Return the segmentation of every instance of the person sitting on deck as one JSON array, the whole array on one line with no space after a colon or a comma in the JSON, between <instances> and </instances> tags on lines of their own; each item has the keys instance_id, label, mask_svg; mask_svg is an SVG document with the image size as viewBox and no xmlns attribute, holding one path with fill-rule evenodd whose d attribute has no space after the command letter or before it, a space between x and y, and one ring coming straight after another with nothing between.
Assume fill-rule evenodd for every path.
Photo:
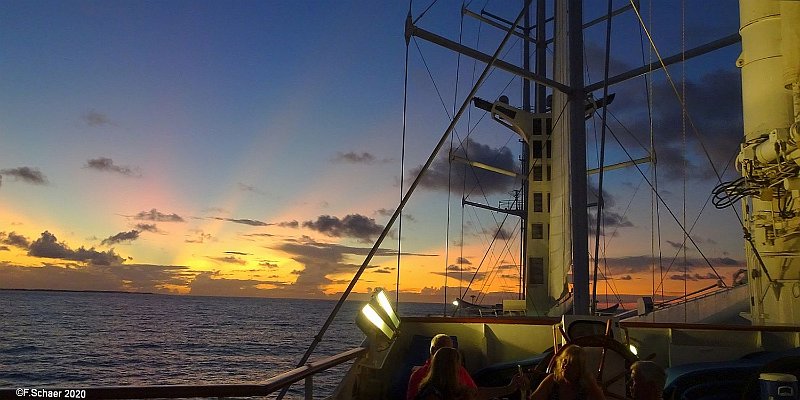
<instances>
[{"instance_id":1,"label":"person sitting on deck","mask_svg":"<svg viewBox=\"0 0 800 400\"><path fill-rule=\"evenodd\" d=\"M454 348L453 342L451 337L445 334L437 334L431 339L430 352L430 356L423 366L414 367L410 377L406 393L406 400L414 400L419 392L423 378L429 373L433 356L440 348ZM467 370L459 362L457 370L458 381L463 386L477 390L477 399L489 399L504 396L512 393L517 390L524 381L524 378L515 378L509 385L498 387L477 387Z\"/></svg>"},{"instance_id":2,"label":"person sitting on deck","mask_svg":"<svg viewBox=\"0 0 800 400\"><path fill-rule=\"evenodd\" d=\"M663 368L654 362L650 361L637 361L631 367L631 393L634 400L663 400L663 389L665 385L666 378L666 374Z\"/></svg>"},{"instance_id":3,"label":"person sitting on deck","mask_svg":"<svg viewBox=\"0 0 800 400\"><path fill-rule=\"evenodd\" d=\"M553 372L545 377L528 399L533 400L605 400L605 396L592 375L587 369L585 350L578 345L567 345L555 356Z\"/></svg>"},{"instance_id":4,"label":"person sitting on deck","mask_svg":"<svg viewBox=\"0 0 800 400\"><path fill-rule=\"evenodd\" d=\"M461 366L460 360L460 356L457 350L451 347L444 347L437 350L431 359L430 366L427 373L422 379L420 383L419 390L415 397L418 400L472 400L476 398L477 394L477 390L474 386L469 386L462 383L459 374Z\"/></svg>"}]
</instances>

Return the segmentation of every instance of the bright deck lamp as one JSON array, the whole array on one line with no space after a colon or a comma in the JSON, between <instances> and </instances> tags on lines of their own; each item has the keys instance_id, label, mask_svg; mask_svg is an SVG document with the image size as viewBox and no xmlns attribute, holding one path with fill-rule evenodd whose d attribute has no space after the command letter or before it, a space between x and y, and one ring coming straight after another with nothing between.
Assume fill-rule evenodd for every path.
<instances>
[{"instance_id":1,"label":"bright deck lamp","mask_svg":"<svg viewBox=\"0 0 800 400\"><path fill-rule=\"evenodd\" d=\"M356 319L356 323L359 327L368 337L377 336L383 337L385 340L392 341L395 337L400 324L399 318L392 307L385 292L381 289L376 289L370 301L362 307Z\"/></svg>"},{"instance_id":2,"label":"bright deck lamp","mask_svg":"<svg viewBox=\"0 0 800 400\"><path fill-rule=\"evenodd\" d=\"M394 336L394 332L384 320L380 317L371 304L367 304L362 308L361 313L369 322L371 326L380 331L386 338L391 340Z\"/></svg>"},{"instance_id":3,"label":"bright deck lamp","mask_svg":"<svg viewBox=\"0 0 800 400\"><path fill-rule=\"evenodd\" d=\"M400 327L400 321L396 313L392 307L384 290L379 290L376 295L377 300L380 307L383 311L389 318L393 327L396 329Z\"/></svg>"}]
</instances>

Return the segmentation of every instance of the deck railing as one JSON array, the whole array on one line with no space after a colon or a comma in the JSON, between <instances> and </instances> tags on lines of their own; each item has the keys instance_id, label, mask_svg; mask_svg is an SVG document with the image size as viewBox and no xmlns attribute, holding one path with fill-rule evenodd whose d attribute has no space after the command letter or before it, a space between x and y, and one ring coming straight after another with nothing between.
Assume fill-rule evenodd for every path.
<instances>
[{"instance_id":1,"label":"deck railing","mask_svg":"<svg viewBox=\"0 0 800 400\"><path fill-rule=\"evenodd\" d=\"M359 357L367 352L367 348L359 347L333 356L317 360L271 378L260 384L183 385L135 386L131 386L72 388L40 388L35 385L20 385L15 388L0 388L0 399L27 399L34 398L85 399L142 399L165 398L211 398L265 396L289 386L301 380L305 380L305 399L313 398L313 376L317 373L324 371Z\"/></svg>"}]
</instances>

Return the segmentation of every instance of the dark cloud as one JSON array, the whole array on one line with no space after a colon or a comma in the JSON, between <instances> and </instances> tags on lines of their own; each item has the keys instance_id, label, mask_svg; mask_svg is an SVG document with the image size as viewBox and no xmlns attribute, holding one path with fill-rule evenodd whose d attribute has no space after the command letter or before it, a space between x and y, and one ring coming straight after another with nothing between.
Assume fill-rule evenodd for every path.
<instances>
[{"instance_id":1,"label":"dark cloud","mask_svg":"<svg viewBox=\"0 0 800 400\"><path fill-rule=\"evenodd\" d=\"M237 257L233 256L229 256L227 257L208 257L210 258L217 261L229 264L246 265L247 261Z\"/></svg>"},{"instance_id":2,"label":"dark cloud","mask_svg":"<svg viewBox=\"0 0 800 400\"><path fill-rule=\"evenodd\" d=\"M378 209L375 213L380 216L386 217L390 217L394 214L395 210L393 210L382 208L384 209ZM411 214L409 213L403 212L402 217L406 220L412 222L416 222L416 221L415 217Z\"/></svg>"},{"instance_id":3,"label":"dark cloud","mask_svg":"<svg viewBox=\"0 0 800 400\"><path fill-rule=\"evenodd\" d=\"M88 160L85 168L93 169L98 171L109 172L117 173L126 176L140 176L140 174L133 169L129 167L125 166L121 166L115 165L112 159L104 157Z\"/></svg>"},{"instance_id":4,"label":"dark cloud","mask_svg":"<svg viewBox=\"0 0 800 400\"><path fill-rule=\"evenodd\" d=\"M158 233L159 231L156 225L154 224L146 224L140 223L135 225L135 229L140 231L141 232L147 232Z\"/></svg>"},{"instance_id":5,"label":"dark cloud","mask_svg":"<svg viewBox=\"0 0 800 400\"><path fill-rule=\"evenodd\" d=\"M319 216L316 221L306 221L301 225L332 237L347 237L359 239L363 241L367 241L379 235L382 231L384 227L375 223L374 219L358 214L351 214L346 216L341 220L337 217L326 215Z\"/></svg>"},{"instance_id":6,"label":"dark cloud","mask_svg":"<svg viewBox=\"0 0 800 400\"><path fill-rule=\"evenodd\" d=\"M10 251L10 248L9 247L4 245L0 245L0 251Z\"/></svg>"},{"instance_id":7,"label":"dark cloud","mask_svg":"<svg viewBox=\"0 0 800 400\"><path fill-rule=\"evenodd\" d=\"M172 266L137 264L108 266L104 265L90 264L83 266L63 266L46 265L39 267L26 267L0 262L0 287L7 288L37 289L78 290L113 290L143 292L170 293L169 285L185 286L196 274L184 266Z\"/></svg>"},{"instance_id":8,"label":"dark cloud","mask_svg":"<svg viewBox=\"0 0 800 400\"><path fill-rule=\"evenodd\" d=\"M226 218L214 217L214 219L218 220L231 222L245 225L254 226L268 226L273 225L261 221L248 219L238 219Z\"/></svg>"},{"instance_id":9,"label":"dark cloud","mask_svg":"<svg viewBox=\"0 0 800 400\"><path fill-rule=\"evenodd\" d=\"M343 153L339 152L333 159L334 162L350 163L355 164L367 164L384 163L392 161L388 159L380 160L372 154L367 152L355 153L357 152L351 152Z\"/></svg>"},{"instance_id":10,"label":"dark cloud","mask_svg":"<svg viewBox=\"0 0 800 400\"><path fill-rule=\"evenodd\" d=\"M686 274L685 276L682 274L673 274L668 279L681 281L685 280L689 281L712 280L716 280L720 279L713 273L708 273L703 275L696 273L694 274Z\"/></svg>"},{"instance_id":11,"label":"dark cloud","mask_svg":"<svg viewBox=\"0 0 800 400\"><path fill-rule=\"evenodd\" d=\"M623 275L625 276L617 277L614 279L621 280L631 280L633 279L631 275Z\"/></svg>"},{"instance_id":12,"label":"dark cloud","mask_svg":"<svg viewBox=\"0 0 800 400\"><path fill-rule=\"evenodd\" d=\"M671 247L675 249L679 249L683 247L683 244L680 242L676 242L668 240L666 240L667 244Z\"/></svg>"},{"instance_id":13,"label":"dark cloud","mask_svg":"<svg viewBox=\"0 0 800 400\"><path fill-rule=\"evenodd\" d=\"M741 94L741 79L737 71L720 70L711 72L685 84L687 108L692 121L700 134L707 151L720 173L725 163L738 151L743 128ZM659 174L670 180L682 179L686 165L688 179L703 179L716 178L690 122L686 122L686 139L689 155L684 157L683 143L682 111L673 89L668 82L660 81L653 85L652 97L658 100L653 110L653 125ZM633 92L640 92L640 84L621 85L622 92L617 94L617 100L609 109L625 117L621 119L628 129L639 137L640 143L648 143L646 137L649 130L649 122L646 113L637 113L632 110L641 109L641 97ZM616 136L630 149L641 148L637 143L617 125L610 127L616 132ZM643 151L632 152L635 156Z\"/></svg>"},{"instance_id":14,"label":"dark cloud","mask_svg":"<svg viewBox=\"0 0 800 400\"><path fill-rule=\"evenodd\" d=\"M277 225L280 227L294 228L298 228L299 226L299 222L295 220L291 220L293 221L287 221L278 223Z\"/></svg>"},{"instance_id":15,"label":"dark cloud","mask_svg":"<svg viewBox=\"0 0 800 400\"><path fill-rule=\"evenodd\" d=\"M433 190L447 190L449 181L451 192L461 195L465 180L468 193L478 193L493 194L509 192L512 188L515 182L514 178L477 168L463 168L463 164L455 164L451 169L448 164L449 157L445 154L437 158L427 171L420 185L425 188ZM517 171L517 161L509 148L504 146L499 148L495 148L476 142L471 139L466 139L460 147L454 151L454 155L511 171ZM410 176L415 177L420 173L421 165L410 170ZM448 172L452 173L452 180L448 176ZM477 187L480 182L480 189Z\"/></svg>"},{"instance_id":16,"label":"dark cloud","mask_svg":"<svg viewBox=\"0 0 800 400\"><path fill-rule=\"evenodd\" d=\"M21 181L32 184L45 185L49 182L42 172L35 168L25 167L17 167L19 168L4 169L0 170L0 175L5 175L13 177L17 181Z\"/></svg>"},{"instance_id":17,"label":"dark cloud","mask_svg":"<svg viewBox=\"0 0 800 400\"><path fill-rule=\"evenodd\" d=\"M227 251L223 252L226 254L239 255L244 256L251 255L248 253L240 252L236 251Z\"/></svg>"},{"instance_id":18,"label":"dark cloud","mask_svg":"<svg viewBox=\"0 0 800 400\"><path fill-rule=\"evenodd\" d=\"M318 296L322 294L325 286L333 282L329 276L341 273L355 273L360 266L361 262L357 264L348 262L352 256L366 256L372 248L346 246L342 245L318 242L306 236L297 239L289 239L277 245L274 249L288 253L293 260L303 265L303 269L298 269L293 272L297 277L296 282L282 289L287 295L296 296ZM378 249L374 256L379 257L396 257L398 251L390 249ZM403 255L426 256L435 256L426 254L402 253ZM378 266L371 265L371 269Z\"/></svg>"},{"instance_id":19,"label":"dark cloud","mask_svg":"<svg viewBox=\"0 0 800 400\"><path fill-rule=\"evenodd\" d=\"M252 234L244 234L241 236L248 237L274 237L277 235L266 233L254 233Z\"/></svg>"},{"instance_id":20,"label":"dark cloud","mask_svg":"<svg viewBox=\"0 0 800 400\"><path fill-rule=\"evenodd\" d=\"M460 271L458 272L467 271L473 271L477 268L470 266L463 266L455 264L449 264L447 268L448 271Z\"/></svg>"},{"instance_id":21,"label":"dark cloud","mask_svg":"<svg viewBox=\"0 0 800 400\"><path fill-rule=\"evenodd\" d=\"M509 230L505 228L501 228L499 229L498 229L496 237L500 240L509 240L513 235L513 233Z\"/></svg>"},{"instance_id":22,"label":"dark cloud","mask_svg":"<svg viewBox=\"0 0 800 400\"><path fill-rule=\"evenodd\" d=\"M261 261L259 262L259 266L265 267L270 269L277 268L278 268L279 265L276 263L266 260L265 261Z\"/></svg>"},{"instance_id":23,"label":"dark cloud","mask_svg":"<svg viewBox=\"0 0 800 400\"><path fill-rule=\"evenodd\" d=\"M461 273L460 271L453 271L451 270L446 273L442 272L430 272L435 275L442 276L447 275L448 279L459 280L465 282L470 282L472 280L474 275L474 282L481 282L486 278L487 274L486 272L477 272L477 273L473 271Z\"/></svg>"},{"instance_id":24,"label":"dark cloud","mask_svg":"<svg viewBox=\"0 0 800 400\"><path fill-rule=\"evenodd\" d=\"M685 263L680 259L663 258L660 266L658 258L655 259L648 255L635 256L614 258L608 258L604 261L609 267L612 270L618 274L623 273L627 274L641 272L649 272L654 265L657 271L663 267L665 273L669 270L673 268L685 268L694 274L703 273L713 274L708 265L709 262L720 274L724 275L732 269L742 268L746 265L744 261L735 260L727 257L719 258L709 258L707 263L703 258L688 258Z\"/></svg>"},{"instance_id":25,"label":"dark cloud","mask_svg":"<svg viewBox=\"0 0 800 400\"><path fill-rule=\"evenodd\" d=\"M376 273L383 274L390 274L394 272L394 268L391 268L386 267L382 268L378 268L370 272Z\"/></svg>"},{"instance_id":26,"label":"dark cloud","mask_svg":"<svg viewBox=\"0 0 800 400\"><path fill-rule=\"evenodd\" d=\"M90 110L82 115L82 119L88 126L93 127L100 127L108 125L111 125L111 120L104 114L98 112L94 110Z\"/></svg>"},{"instance_id":27,"label":"dark cloud","mask_svg":"<svg viewBox=\"0 0 800 400\"><path fill-rule=\"evenodd\" d=\"M41 237L30 244L29 248L28 255L37 257L58 259L85 262L96 265L105 265L120 264L125 260L111 250L104 252L98 252L94 248L86 249L83 247L73 250L63 242L59 243L54 235L46 231L41 234Z\"/></svg>"},{"instance_id":28,"label":"dark cloud","mask_svg":"<svg viewBox=\"0 0 800 400\"><path fill-rule=\"evenodd\" d=\"M9 245L23 249L28 249L30 244L29 239L13 231L5 235L5 233L0 231L0 243Z\"/></svg>"},{"instance_id":29,"label":"dark cloud","mask_svg":"<svg viewBox=\"0 0 800 400\"><path fill-rule=\"evenodd\" d=\"M730 266L737 266L744 265L744 262L735 260L727 257L723 258L716 258L712 260L714 260L720 264Z\"/></svg>"},{"instance_id":30,"label":"dark cloud","mask_svg":"<svg viewBox=\"0 0 800 400\"><path fill-rule=\"evenodd\" d=\"M212 235L204 233L202 230L193 230L192 233L196 236L189 238L185 239L185 242L188 243L201 244L212 239Z\"/></svg>"},{"instance_id":31,"label":"dark cloud","mask_svg":"<svg viewBox=\"0 0 800 400\"><path fill-rule=\"evenodd\" d=\"M136 230L132 230L127 232L121 232L107 238L102 241L101 244L104 245L116 244L125 241L132 241L138 239L140 232Z\"/></svg>"},{"instance_id":32,"label":"dark cloud","mask_svg":"<svg viewBox=\"0 0 800 400\"><path fill-rule=\"evenodd\" d=\"M610 228L633 227L633 223L624 216L611 210L603 210L603 220L601 226L601 231L603 235L610 234ZM593 236L596 232L597 221L596 212L588 212L588 223L589 233Z\"/></svg>"},{"instance_id":33,"label":"dark cloud","mask_svg":"<svg viewBox=\"0 0 800 400\"><path fill-rule=\"evenodd\" d=\"M240 191L247 192L249 192L259 194L264 194L264 191L254 186L242 183L243 182L238 182L237 185Z\"/></svg>"},{"instance_id":34,"label":"dark cloud","mask_svg":"<svg viewBox=\"0 0 800 400\"><path fill-rule=\"evenodd\" d=\"M222 277L219 272L204 272L199 274L193 279L189 285L190 289L190 294L195 295L220 296L235 296L262 297L275 290L260 288L259 286L267 285L279 288L289 284L282 281L271 281L248 279L234 279Z\"/></svg>"},{"instance_id":35,"label":"dark cloud","mask_svg":"<svg viewBox=\"0 0 800 400\"><path fill-rule=\"evenodd\" d=\"M458 257L456 261L457 264L463 264L470 265L472 264L470 260L466 258L462 257Z\"/></svg>"},{"instance_id":36,"label":"dark cloud","mask_svg":"<svg viewBox=\"0 0 800 400\"><path fill-rule=\"evenodd\" d=\"M161 213L155 209L151 209L150 211L143 211L135 215L133 219L139 220L161 222L186 222L183 218L178 215L174 213L170 214Z\"/></svg>"}]
</instances>

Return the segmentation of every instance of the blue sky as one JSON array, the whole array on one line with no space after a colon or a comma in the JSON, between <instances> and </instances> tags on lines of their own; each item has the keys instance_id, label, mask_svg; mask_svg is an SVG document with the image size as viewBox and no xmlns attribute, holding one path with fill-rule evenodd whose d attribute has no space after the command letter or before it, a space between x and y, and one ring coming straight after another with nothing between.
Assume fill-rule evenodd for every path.
<instances>
[{"instance_id":1,"label":"blue sky","mask_svg":"<svg viewBox=\"0 0 800 400\"><path fill-rule=\"evenodd\" d=\"M404 25L407 2L282 2L0 1L0 219L0 287L137 290L197 294L316 297L335 294L350 276L398 200L403 97ZM442 291L444 267L461 255L477 264L496 227L490 214L465 209L465 251L452 247L445 261L446 190L428 185L410 202L403 229L405 258L401 284L411 298L430 299ZM447 107L452 113L456 56L427 42L410 46L407 173L422 163L449 121L420 55L421 51ZM687 88L704 108L693 118L710 139L735 144L742 126L714 115L708 101L735 113L736 98L714 96L737 79L734 63L738 45L685 65ZM640 180L632 170L606 178L616 203L611 210L627 219L606 252L621 265L615 274L636 281L646 266L621 267L650 252L650 198L643 186L629 211L624 213L630 196ZM652 31L664 57L679 51L682 30L686 48L736 32L738 20L734 3L687 5L685 30L680 28L680 9L653 7ZM708 212L710 222L699 225L698 237L709 245L708 253L731 267L742 258L740 235L730 213ZM614 69L642 64L639 29L630 11L614 27ZM642 80L614 87L619 101L610 109L644 139ZM508 146L507 161L514 162L520 150L515 136L485 118L469 138L489 153ZM422 27L458 41L460 1L436 4L419 22ZM494 281L491 292L516 291L512 264L518 256L497 250L492 261L496 271L478 278ZM396 261L388 255L376 259L357 292L376 286L394 286ZM519 105L520 81L497 70L478 95L492 100L503 92ZM465 19L463 42L490 54L500 35L490 27L478 27L476 20ZM708 176L696 176L688 182L688 220L696 214L714 183ZM599 79L599 50L605 27L600 25L587 31L587 57L592 59L589 82ZM674 206L682 200L682 184L666 175L679 153L666 151L663 166L663 183ZM451 242L460 241L460 192L451 197ZM471 85L474 63L462 58L458 105ZM668 98L654 106L665 131L674 123ZM488 3L485 8L512 20L516 5ZM700 153L690 138L688 154L691 166L702 168ZM652 85L658 95L670 95L660 74ZM664 224L664 240L681 240L674 226ZM507 61L519 63L519 43L512 41ZM108 266L85 254L117 255ZM665 148L676 150L674 131L664 133ZM612 145L606 159L623 162L625 156ZM505 198L510 187L490 193L489 203ZM651 283L637 282L624 292L645 291ZM396 249L396 231L384 248ZM683 73L678 65L670 69L679 80ZM428 5L414 3L414 16ZM586 20L604 11L588 9ZM465 121L458 129L463 140L467 130ZM482 115L473 110L472 125Z\"/></svg>"}]
</instances>

